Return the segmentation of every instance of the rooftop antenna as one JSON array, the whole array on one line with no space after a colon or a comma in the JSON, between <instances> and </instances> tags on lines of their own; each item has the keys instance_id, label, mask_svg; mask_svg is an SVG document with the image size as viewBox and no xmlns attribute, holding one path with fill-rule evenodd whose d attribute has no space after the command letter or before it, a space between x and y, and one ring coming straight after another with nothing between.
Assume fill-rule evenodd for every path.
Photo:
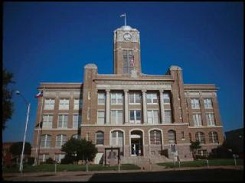
<instances>
[{"instance_id":1,"label":"rooftop antenna","mask_svg":"<svg viewBox=\"0 0 245 183\"><path fill-rule=\"evenodd\" d=\"M126 27L126 13L123 14L119 16L122 17L124 17L124 22Z\"/></svg>"}]
</instances>

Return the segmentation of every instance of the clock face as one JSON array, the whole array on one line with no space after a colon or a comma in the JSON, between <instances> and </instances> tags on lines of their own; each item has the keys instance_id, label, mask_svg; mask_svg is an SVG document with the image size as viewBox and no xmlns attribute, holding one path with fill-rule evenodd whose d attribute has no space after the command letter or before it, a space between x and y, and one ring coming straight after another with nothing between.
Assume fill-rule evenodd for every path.
<instances>
[{"instance_id":1,"label":"clock face","mask_svg":"<svg viewBox=\"0 0 245 183\"><path fill-rule=\"evenodd\" d=\"M123 36L124 40L128 41L131 40L132 36L130 33L125 33Z\"/></svg>"}]
</instances>

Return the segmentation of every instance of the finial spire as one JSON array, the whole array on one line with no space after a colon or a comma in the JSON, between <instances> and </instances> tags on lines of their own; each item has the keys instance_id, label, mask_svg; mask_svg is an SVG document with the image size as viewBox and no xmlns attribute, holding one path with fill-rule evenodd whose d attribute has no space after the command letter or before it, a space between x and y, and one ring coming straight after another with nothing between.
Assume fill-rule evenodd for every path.
<instances>
[{"instance_id":1,"label":"finial spire","mask_svg":"<svg viewBox=\"0 0 245 183\"><path fill-rule=\"evenodd\" d=\"M123 14L119 16L122 17L124 17L125 27L126 25L126 13Z\"/></svg>"}]
</instances>

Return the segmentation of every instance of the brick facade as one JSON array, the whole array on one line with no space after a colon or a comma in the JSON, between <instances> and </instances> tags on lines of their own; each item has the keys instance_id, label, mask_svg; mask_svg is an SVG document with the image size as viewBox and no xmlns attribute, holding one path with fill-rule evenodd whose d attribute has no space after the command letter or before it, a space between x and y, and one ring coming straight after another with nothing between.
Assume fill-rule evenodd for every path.
<instances>
[{"instance_id":1,"label":"brick facade","mask_svg":"<svg viewBox=\"0 0 245 183\"><path fill-rule=\"evenodd\" d=\"M140 39L138 30L134 29L129 26L124 26L114 31L114 74L99 74L96 64L87 64L84 68L84 83L41 83L38 89L43 90L44 96L38 100L37 121L37 125L41 120L41 116L50 114L52 117L52 128L42 128L41 134L37 126L34 131L33 156L45 159L49 157L59 160L62 153L56 145L60 141L58 135L65 135L67 141L73 135L77 134L82 138L92 141L98 149L99 153L105 154L105 148L116 147L120 147L120 157L122 163L133 162L134 158L142 157L153 161L172 161L173 156L178 156L180 160L188 160L192 159L192 155L189 149L190 144L190 140L194 141L198 139L202 141L202 150L209 152L214 148L223 143L223 128L220 117L217 99L217 87L212 84L183 84L182 69L177 66L171 66L164 76L143 74L141 70L140 49ZM54 109L44 110L44 101L49 98L54 99ZM81 115L80 126L77 128L73 128L73 118L74 114ZM64 127L57 127L64 122L59 122L58 116L63 114L68 116L67 125ZM59 104L62 99L65 99L69 107L67 110L59 109ZM82 103L79 109L74 110L74 99L79 99ZM42 137L43 144L38 148L38 136ZM43 145L46 143L43 135L48 135L48 146ZM123 35L130 33L131 39ZM44 154L47 156L39 157Z\"/></svg>"}]
</instances>

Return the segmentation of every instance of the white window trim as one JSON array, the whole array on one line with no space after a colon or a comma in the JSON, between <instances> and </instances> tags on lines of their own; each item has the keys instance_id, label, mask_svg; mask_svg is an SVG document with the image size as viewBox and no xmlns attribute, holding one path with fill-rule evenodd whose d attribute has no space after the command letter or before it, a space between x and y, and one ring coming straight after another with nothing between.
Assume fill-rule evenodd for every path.
<instances>
[{"instance_id":1,"label":"white window trim","mask_svg":"<svg viewBox=\"0 0 245 183\"><path fill-rule=\"evenodd\" d=\"M123 103L123 94L121 93L113 93L115 92L111 93L111 105L122 105ZM115 101L115 103L113 103L113 98ZM120 101L121 99L121 103Z\"/></svg>"},{"instance_id":2,"label":"white window trim","mask_svg":"<svg viewBox=\"0 0 245 183\"><path fill-rule=\"evenodd\" d=\"M57 148L61 148L63 144L67 142L67 136L63 134L60 134L56 136L56 140L55 147ZM58 141L58 137L61 136L61 140L60 141ZM57 143L59 142L60 144L60 145L59 147Z\"/></svg>"},{"instance_id":3,"label":"white window trim","mask_svg":"<svg viewBox=\"0 0 245 183\"><path fill-rule=\"evenodd\" d=\"M135 110L130 110L129 113L129 119L131 124L141 124L142 117L142 113L141 110L139 110L135 109ZM135 119L131 120L131 116L130 115L131 111L135 112L134 113L134 118ZM137 120L137 111L140 111L140 120Z\"/></svg>"},{"instance_id":4,"label":"white window trim","mask_svg":"<svg viewBox=\"0 0 245 183\"><path fill-rule=\"evenodd\" d=\"M111 121L111 123L113 122L113 124L123 124L123 110L111 110L111 120L113 119L112 113L115 112L115 120L116 121ZM119 123L119 118L120 120L119 116L119 112L121 112L121 120Z\"/></svg>"},{"instance_id":5,"label":"white window trim","mask_svg":"<svg viewBox=\"0 0 245 183\"><path fill-rule=\"evenodd\" d=\"M206 113L207 126L215 126L215 120L214 113ZM211 118L211 116L212 116L212 117Z\"/></svg>"},{"instance_id":6,"label":"white window trim","mask_svg":"<svg viewBox=\"0 0 245 183\"><path fill-rule=\"evenodd\" d=\"M69 116L68 114L58 114L58 118L57 127L59 129L67 129L68 128ZM60 128L59 125L60 120L59 120L61 115L62 119L62 122L61 120L62 124ZM65 116L67 116L67 124L66 122L67 126L64 126L65 122Z\"/></svg>"},{"instance_id":7,"label":"white window trim","mask_svg":"<svg viewBox=\"0 0 245 183\"><path fill-rule=\"evenodd\" d=\"M147 118L148 124L159 124L159 119L160 121L159 116L159 111L157 110L147 110ZM152 119L152 123L149 123L150 120L148 119ZM149 112L151 116L151 118L149 118L149 117ZM156 119L155 113L157 113L157 117Z\"/></svg>"},{"instance_id":8,"label":"white window trim","mask_svg":"<svg viewBox=\"0 0 245 183\"><path fill-rule=\"evenodd\" d=\"M129 104L135 104L133 105L141 104L141 102L142 97L141 97L140 93L129 93ZM130 101L130 99L133 94L133 102ZM138 102L137 103L137 98L139 95L139 99L140 101Z\"/></svg>"},{"instance_id":9,"label":"white window trim","mask_svg":"<svg viewBox=\"0 0 245 183\"><path fill-rule=\"evenodd\" d=\"M211 98L205 98L204 101L204 108L207 109L213 109L212 100Z\"/></svg>"},{"instance_id":10,"label":"white window trim","mask_svg":"<svg viewBox=\"0 0 245 183\"><path fill-rule=\"evenodd\" d=\"M158 98L157 93L147 93L146 96L146 100L147 104L151 105L154 104L158 104ZM156 102L153 101L156 100ZM147 101L150 100L149 102Z\"/></svg>"},{"instance_id":11,"label":"white window trim","mask_svg":"<svg viewBox=\"0 0 245 183\"><path fill-rule=\"evenodd\" d=\"M55 99L51 98L46 98L44 102L44 110L54 110L55 103Z\"/></svg>"},{"instance_id":12,"label":"white window trim","mask_svg":"<svg viewBox=\"0 0 245 183\"><path fill-rule=\"evenodd\" d=\"M101 124L100 125L102 124L99 120L100 119L102 119L102 117L99 117L99 113L102 113L102 111L104 115L103 118L103 123L104 125L105 123L105 115L106 115L104 110L101 110L97 111L97 124Z\"/></svg>"},{"instance_id":13,"label":"white window trim","mask_svg":"<svg viewBox=\"0 0 245 183\"><path fill-rule=\"evenodd\" d=\"M52 129L53 121L53 115L51 114L44 114L43 117L43 121L42 128L45 129ZM47 120L45 120L46 117Z\"/></svg>"},{"instance_id":14,"label":"white window trim","mask_svg":"<svg viewBox=\"0 0 245 183\"><path fill-rule=\"evenodd\" d=\"M192 119L193 121L193 125L196 126L202 126L202 122L201 113L193 113Z\"/></svg>"},{"instance_id":15,"label":"white window trim","mask_svg":"<svg viewBox=\"0 0 245 183\"><path fill-rule=\"evenodd\" d=\"M200 102L198 98L192 98L191 101L191 108L194 109L200 109Z\"/></svg>"},{"instance_id":16,"label":"white window trim","mask_svg":"<svg viewBox=\"0 0 245 183\"><path fill-rule=\"evenodd\" d=\"M98 93L98 100L97 98L98 102L98 105L105 105L106 97L105 93ZM100 101L103 100L103 102Z\"/></svg>"},{"instance_id":17,"label":"white window trim","mask_svg":"<svg viewBox=\"0 0 245 183\"><path fill-rule=\"evenodd\" d=\"M59 110L69 110L69 106L70 100L67 98L61 98L59 101Z\"/></svg>"}]
</instances>

